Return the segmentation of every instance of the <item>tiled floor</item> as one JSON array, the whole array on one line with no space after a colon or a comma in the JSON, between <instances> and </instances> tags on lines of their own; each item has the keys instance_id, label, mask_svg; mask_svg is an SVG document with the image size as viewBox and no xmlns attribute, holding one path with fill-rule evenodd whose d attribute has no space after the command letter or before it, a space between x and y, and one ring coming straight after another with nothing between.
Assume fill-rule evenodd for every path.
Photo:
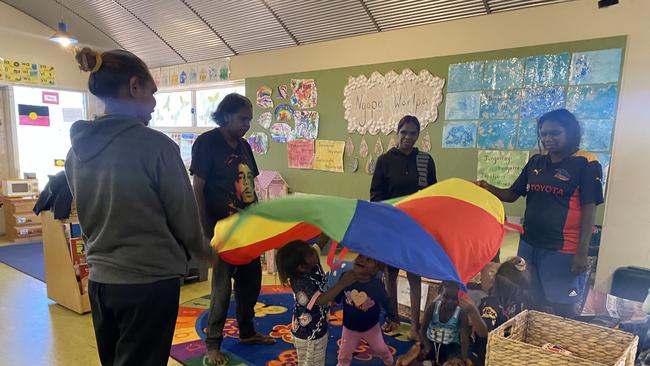
<instances>
[{"instance_id":1,"label":"tiled floor","mask_svg":"<svg viewBox=\"0 0 650 366\"><path fill-rule=\"evenodd\" d=\"M10 267L0 263L0 366L28 365L85 366L99 365L92 323L90 315L78 315L58 305L47 299L45 284ZM183 286L181 293L181 303L208 294L210 290L210 281ZM517 237L509 234L502 248L502 258L506 258L516 253ZM268 284L276 284L278 280L267 275L264 282ZM177 362L170 359L168 365L181 365ZM0 238L0 246L4 242Z\"/></svg>"}]
</instances>

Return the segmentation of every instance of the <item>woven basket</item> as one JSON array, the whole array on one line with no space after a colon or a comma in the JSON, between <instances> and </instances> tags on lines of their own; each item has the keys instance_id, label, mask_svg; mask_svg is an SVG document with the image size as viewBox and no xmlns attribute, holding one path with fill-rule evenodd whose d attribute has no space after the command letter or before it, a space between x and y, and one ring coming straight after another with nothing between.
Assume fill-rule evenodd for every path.
<instances>
[{"instance_id":1,"label":"woven basket","mask_svg":"<svg viewBox=\"0 0 650 366\"><path fill-rule=\"evenodd\" d=\"M524 311L506 322L489 334L486 359L486 365L493 366L528 365L559 366L633 366L638 343L638 337L628 333L563 318L535 311ZM547 343L556 344L571 352L571 356L554 353L540 348Z\"/></svg>"}]
</instances>

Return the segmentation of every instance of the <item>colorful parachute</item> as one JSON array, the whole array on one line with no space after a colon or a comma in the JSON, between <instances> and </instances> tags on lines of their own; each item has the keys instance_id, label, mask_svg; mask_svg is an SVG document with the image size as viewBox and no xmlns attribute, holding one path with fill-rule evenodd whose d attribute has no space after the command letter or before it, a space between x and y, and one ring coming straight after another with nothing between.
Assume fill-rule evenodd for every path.
<instances>
[{"instance_id":1,"label":"colorful parachute","mask_svg":"<svg viewBox=\"0 0 650 366\"><path fill-rule=\"evenodd\" d=\"M500 247L504 233L504 209L502 204L495 196L470 182L459 179L448 179L409 196L380 203L344 198L313 195L292 196L261 203L219 222L216 226L212 245L224 261L233 264L243 264L248 263L268 250L280 247L292 240L310 240L322 232L349 249L390 265L431 279L456 281L461 284L466 283L494 257Z\"/></svg>"}]
</instances>

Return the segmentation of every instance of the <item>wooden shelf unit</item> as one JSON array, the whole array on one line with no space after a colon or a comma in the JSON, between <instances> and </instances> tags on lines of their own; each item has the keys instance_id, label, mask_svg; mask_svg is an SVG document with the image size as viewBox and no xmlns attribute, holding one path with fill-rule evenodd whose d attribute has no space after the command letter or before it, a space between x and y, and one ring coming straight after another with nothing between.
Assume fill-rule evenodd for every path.
<instances>
[{"instance_id":1,"label":"wooden shelf unit","mask_svg":"<svg viewBox=\"0 0 650 366\"><path fill-rule=\"evenodd\" d=\"M21 242L40 241L42 237L42 231L41 218L33 213L33 209L38 197L33 197L15 198L2 196L2 200L4 208L6 238L11 242Z\"/></svg>"},{"instance_id":2,"label":"wooden shelf unit","mask_svg":"<svg viewBox=\"0 0 650 366\"><path fill-rule=\"evenodd\" d=\"M71 255L68 239L65 234L64 226L68 221L62 221L54 219L53 213L49 211L44 211L40 214L43 224L43 243L45 266L45 273L48 298L63 306L80 314L87 313L91 311L88 293L82 294L77 280Z\"/></svg>"}]
</instances>

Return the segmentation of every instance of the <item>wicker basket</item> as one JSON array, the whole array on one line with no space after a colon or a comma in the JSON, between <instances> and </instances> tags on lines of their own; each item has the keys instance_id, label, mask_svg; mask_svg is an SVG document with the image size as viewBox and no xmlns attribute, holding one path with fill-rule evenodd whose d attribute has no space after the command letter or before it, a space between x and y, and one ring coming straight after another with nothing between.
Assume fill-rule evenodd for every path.
<instances>
[{"instance_id":1,"label":"wicker basket","mask_svg":"<svg viewBox=\"0 0 650 366\"><path fill-rule=\"evenodd\" d=\"M506 322L489 334L486 359L486 365L491 366L530 365L558 366L633 366L638 343L638 337L628 333L563 318L535 311L524 311ZM553 353L545 350L540 347L548 343L556 344L571 352L572 356Z\"/></svg>"}]
</instances>

